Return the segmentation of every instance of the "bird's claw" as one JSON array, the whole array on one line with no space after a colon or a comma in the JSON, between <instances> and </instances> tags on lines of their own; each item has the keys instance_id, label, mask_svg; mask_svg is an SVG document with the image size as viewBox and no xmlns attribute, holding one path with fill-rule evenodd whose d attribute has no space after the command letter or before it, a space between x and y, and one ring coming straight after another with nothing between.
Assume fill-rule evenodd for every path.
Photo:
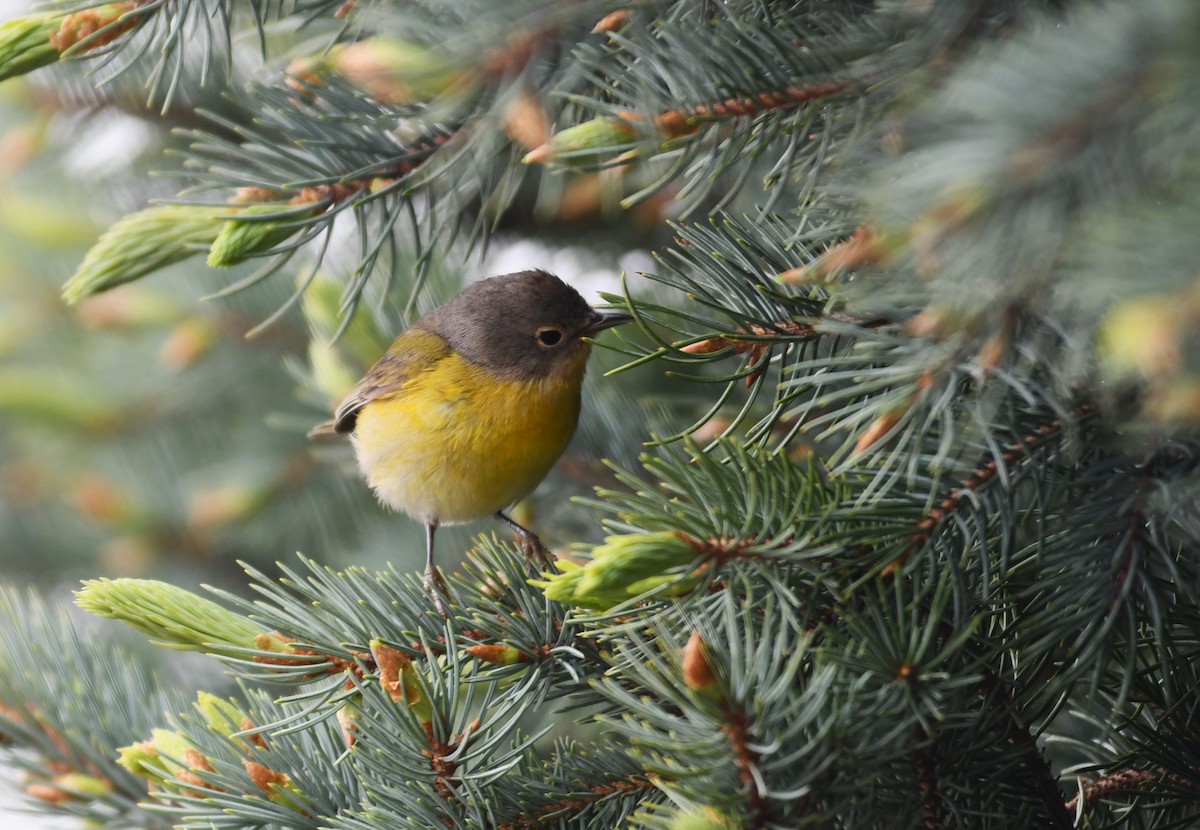
<instances>
[{"instance_id":1,"label":"bird's claw","mask_svg":"<svg viewBox=\"0 0 1200 830\"><path fill-rule=\"evenodd\" d=\"M449 618L449 611L446 602L449 598L449 588L439 569L434 565L430 564L425 570L425 587L431 598L439 615L444 618Z\"/></svg>"},{"instance_id":2,"label":"bird's claw","mask_svg":"<svg viewBox=\"0 0 1200 830\"><path fill-rule=\"evenodd\" d=\"M528 561L537 568L542 569L550 567L556 559L553 553L545 547L538 536L529 531L526 535L520 535L520 546Z\"/></svg>"}]
</instances>

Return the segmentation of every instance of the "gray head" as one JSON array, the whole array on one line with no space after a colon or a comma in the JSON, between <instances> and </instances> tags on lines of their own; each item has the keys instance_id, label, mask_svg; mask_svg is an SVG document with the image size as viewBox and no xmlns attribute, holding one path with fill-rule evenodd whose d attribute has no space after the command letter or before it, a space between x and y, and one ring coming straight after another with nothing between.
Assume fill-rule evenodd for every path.
<instances>
[{"instance_id":1,"label":"gray head","mask_svg":"<svg viewBox=\"0 0 1200 830\"><path fill-rule=\"evenodd\" d=\"M458 354L502 377L526 380L548 377L586 356L587 346L581 339L632 319L626 315L599 312L591 308L577 291L557 277L542 270L531 270L482 280L467 287L448 303L430 313L416 323L416 327L430 331L445 339Z\"/></svg>"}]
</instances>

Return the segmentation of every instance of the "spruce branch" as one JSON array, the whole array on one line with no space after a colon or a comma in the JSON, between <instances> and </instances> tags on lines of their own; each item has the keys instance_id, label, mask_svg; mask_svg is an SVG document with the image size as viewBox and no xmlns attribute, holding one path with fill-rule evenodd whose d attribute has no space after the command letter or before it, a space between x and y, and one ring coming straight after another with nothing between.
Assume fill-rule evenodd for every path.
<instances>
[{"instance_id":1,"label":"spruce branch","mask_svg":"<svg viewBox=\"0 0 1200 830\"><path fill-rule=\"evenodd\" d=\"M592 148L599 157L623 163L637 156L639 166L662 167L664 174L650 176L651 183L623 201L631 206L678 179L684 180L679 198L696 207L719 182L729 188L721 202L729 199L748 179L753 162L764 156L786 159L766 175L767 184L791 185L793 176L813 181L823 169L823 156L856 119L853 106L836 101L839 94L852 102L858 81L852 66L856 58L868 53L875 34L858 9L807 9L788 19L751 6L727 5L712 13L679 9L656 17L634 13L618 27L605 31L606 38L582 44L577 54L589 84L581 90L565 90L572 103L567 113L586 112L590 118L575 117L573 123L612 119L629 127L605 148ZM740 57L734 64L722 59L732 49ZM632 152L622 156L632 136L637 140ZM824 112L818 105L832 101Z\"/></svg>"},{"instance_id":2,"label":"spruce branch","mask_svg":"<svg viewBox=\"0 0 1200 830\"><path fill-rule=\"evenodd\" d=\"M830 673L812 667L801 620L769 593L758 594L749 580L742 580L699 606L677 607L648 625L643 621L618 627L624 645L612 656L616 671L597 688L625 717L611 720L613 727L630 739L663 788L689 801L744 815L752 826L794 820L828 763L832 763L833 723L821 723L821 698L828 689ZM798 752L814 762L800 769L794 765ZM687 618L692 635L678 627Z\"/></svg>"},{"instance_id":3,"label":"spruce branch","mask_svg":"<svg viewBox=\"0 0 1200 830\"><path fill-rule=\"evenodd\" d=\"M61 9L9 20L0 36L0 74L0 80L69 59L87 59L97 86L113 83L118 77L132 71L145 76L149 103L160 102L163 114L169 110L185 85L194 46L200 42L211 51L201 58L200 86L212 84L210 76L214 53L224 53L224 81L232 74L232 44L236 18L240 19L239 5L227 0L184 2L177 0L133 0L110 3L85 3L63 0L49 5ZM254 1L241 5L261 31L271 14L286 15L293 4Z\"/></svg>"},{"instance_id":4,"label":"spruce branch","mask_svg":"<svg viewBox=\"0 0 1200 830\"><path fill-rule=\"evenodd\" d=\"M969 501L978 504L980 492L994 481L999 485L1011 489L1014 485L1013 479L1017 472L1015 468L1032 462L1034 452L1047 442L1060 438L1066 426L1075 426L1095 413L1095 408L1089 404L1082 404L1062 419L1055 419L1039 426L1019 440L1007 446L1004 452L973 472L962 485L955 488L919 521L912 536L912 544L895 559L885 565L880 575L886 576L905 564L914 552L923 548L940 531L940 527L961 507Z\"/></svg>"},{"instance_id":5,"label":"spruce branch","mask_svg":"<svg viewBox=\"0 0 1200 830\"><path fill-rule=\"evenodd\" d=\"M1195 740L1195 717L1200 699L1196 692L1194 650L1197 622L1193 614L1182 614L1172 638L1155 631L1148 636L1167 655L1167 662L1150 666L1132 680L1133 692L1127 695L1115 676L1101 699L1120 713L1111 737L1102 750L1101 761L1085 765L1079 772L1096 773L1092 779L1078 779L1078 793L1068 806L1080 814L1097 814L1097 820L1108 812L1127 813L1129 803L1142 804L1149 820L1184 826L1196 817L1200 770L1189 748ZM1079 716L1086 722L1112 720L1080 711ZM1137 701L1132 705L1122 702L1127 696Z\"/></svg>"},{"instance_id":6,"label":"spruce branch","mask_svg":"<svg viewBox=\"0 0 1200 830\"><path fill-rule=\"evenodd\" d=\"M531 149L523 158L525 164L554 164L583 169L594 167L609 169L630 164L643 155L653 156L660 151L678 151L681 139L696 135L706 123L735 118L745 118L799 106L830 96L851 91L852 83L845 81L825 81L761 92L751 96L697 104L686 110L674 109L648 116L638 112L622 111L615 117L602 117L575 124L551 136L549 140ZM659 144L648 151L643 135L645 121L653 122ZM649 198L653 190L644 190L636 199ZM625 206L631 206L635 200L626 200Z\"/></svg>"},{"instance_id":7,"label":"spruce branch","mask_svg":"<svg viewBox=\"0 0 1200 830\"><path fill-rule=\"evenodd\" d=\"M566 606L539 591L526 556L514 557L512 547L497 543L493 538L485 537L479 540L468 556L462 573L450 577L466 613L459 633L460 641L468 642L463 650L474 657L497 666L497 677L531 670L544 674L557 692L569 694L580 691L585 680L600 674L608 667L600 655L600 645L588 635L588 628L568 615Z\"/></svg>"},{"instance_id":8,"label":"spruce branch","mask_svg":"<svg viewBox=\"0 0 1200 830\"><path fill-rule=\"evenodd\" d=\"M311 701L314 717L323 717L357 700L361 684L377 681L393 696L400 695L399 684L421 666L431 666L447 660L470 667L471 676L490 683L529 682L543 694L578 694L586 690L585 679L601 674L607 667L585 627L567 617L565 606L548 600L529 580L529 563L517 548L484 537L470 553L464 571L449 576L456 612L448 619L439 615L418 576L391 570L374 573L358 567L339 572L302 558L303 571L284 566L282 579L273 579L255 569L247 569L261 598L252 602L218 590L214 593L249 614L259 627L256 642L267 636L273 649L207 649L237 674L250 680L298 686L294 699ZM343 709L341 717L351 717L351 711Z\"/></svg>"},{"instance_id":9,"label":"spruce branch","mask_svg":"<svg viewBox=\"0 0 1200 830\"><path fill-rule=\"evenodd\" d=\"M357 739L352 747L358 770L372 791L376 809L392 810L419 794L443 816L464 817L479 809L489 809L482 793L504 786L505 777L522 763L537 735L526 736L516 728L524 715L543 701L543 685L537 676L527 676L512 684L467 680L466 666L453 651L436 660L424 661L416 676L422 704L396 703L375 686L361 686Z\"/></svg>"},{"instance_id":10,"label":"spruce branch","mask_svg":"<svg viewBox=\"0 0 1200 830\"><path fill-rule=\"evenodd\" d=\"M122 749L122 763L149 780L153 786L148 807L184 827L234 827L241 821L306 828L325 826L333 817L361 805L367 799L361 783L348 764L336 762L344 749L339 728L331 722L308 724L304 730L274 731L267 724L296 720L296 705L270 701L262 692L246 692L241 700L222 699L202 693L191 709L170 718L171 728L154 729L149 739Z\"/></svg>"},{"instance_id":11,"label":"spruce branch","mask_svg":"<svg viewBox=\"0 0 1200 830\"><path fill-rule=\"evenodd\" d=\"M1175 189L1169 179L1187 169L1193 132L1168 128L1151 113L1167 100L1187 111L1195 106L1189 93L1175 85L1177 62L1195 59L1190 38L1193 10L1169 0L1135 12L1123 5L1078 11L1061 30L1033 32L970 60L953 83L903 124L905 152L894 162L885 162L867 198L875 222L890 236L904 240L903 266L928 284L939 314L956 331L1002 317L1014 303L1046 304L1052 293L1073 298L1074 308L1061 308L1060 326L1078 345L1089 341L1095 329L1094 309L1103 294L1093 292L1091 275L1073 266L1099 215L1121 214L1124 200ZM1053 71L1050 66L1082 42L1108 42L1109 48L1075 54L1068 62L1079 72L1063 78L1053 98L1032 109L1020 89L1024 82ZM1029 227L1018 250L1002 241L1003 231L1034 211L1043 211L1044 221ZM1116 174L1096 177L1100 168ZM1081 368L1077 361L1063 367Z\"/></svg>"},{"instance_id":12,"label":"spruce branch","mask_svg":"<svg viewBox=\"0 0 1200 830\"><path fill-rule=\"evenodd\" d=\"M530 759L527 772L513 780L513 786L504 799L505 813L512 817L501 822L500 826L509 830L548 830L555 827L618 826L641 806L661 801L662 794L652 779L645 774L640 764L630 758L624 747L589 746L569 741L558 741L548 758Z\"/></svg>"},{"instance_id":13,"label":"spruce branch","mask_svg":"<svg viewBox=\"0 0 1200 830\"><path fill-rule=\"evenodd\" d=\"M152 11L146 9L154 0L133 0L129 2L99 4L70 13L43 12L15 18L0 25L0 81L27 73L63 60L97 52L137 29Z\"/></svg>"},{"instance_id":14,"label":"spruce branch","mask_svg":"<svg viewBox=\"0 0 1200 830\"><path fill-rule=\"evenodd\" d=\"M1112 477L1112 460L1099 458L1078 476L1080 490L1068 492L1063 507L1047 511L1044 520L1065 523L1064 532L1049 536L1046 542L1016 550L1013 562L1016 574L1037 562L1037 571L1014 583L1014 598L1021 610L1021 623L1014 629L1014 643L1034 655L1056 651L1059 670L1047 690L1067 688L1086 672L1090 677L1088 687L1094 690L1109 683L1112 671L1124 677L1113 688L1114 706L1121 707L1135 687L1134 666L1139 659L1150 665L1169 660L1177 638L1188 644L1193 638L1191 622L1181 631L1171 625L1171 619L1191 620L1189 608L1195 602L1191 579L1196 566L1183 554L1184 549L1164 537L1159 520L1146 513L1148 493L1155 491L1159 475L1171 476L1170 472L1153 464L1127 468L1124 476ZM1151 632L1158 645L1152 653L1138 658L1138 647ZM1072 597L1069 603L1050 597Z\"/></svg>"},{"instance_id":15,"label":"spruce branch","mask_svg":"<svg viewBox=\"0 0 1200 830\"><path fill-rule=\"evenodd\" d=\"M729 573L758 564L822 556L821 528L837 494L817 464L796 464L786 456L729 441L722 444L729 456L723 460L687 441L682 448L663 448L658 456L642 458L650 481L614 467L618 479L628 490L597 489L598 498L585 502L610 515L604 525L617 533L592 550L590 560L581 565L559 561L557 572L536 583L552 599L605 611L652 597L688 594L705 584L719 584Z\"/></svg>"},{"instance_id":16,"label":"spruce branch","mask_svg":"<svg viewBox=\"0 0 1200 830\"><path fill-rule=\"evenodd\" d=\"M1057 780L1042 750L1038 745L1029 723L1025 722L1016 703L1011 698L999 679L986 672L978 690L983 704L997 711L1006 727L1005 739L1019 754L1024 767L1028 773L1033 796L1040 802L1050 826L1056 830L1069 830L1074 827L1074 820L1066 806Z\"/></svg>"},{"instance_id":17,"label":"spruce branch","mask_svg":"<svg viewBox=\"0 0 1200 830\"><path fill-rule=\"evenodd\" d=\"M942 818L941 795L938 788L938 779L936 765L936 742L917 750L914 757L919 779L918 787L922 805L922 813L925 830L939 830L942 826ZM924 742L925 736L918 733L918 742Z\"/></svg>"},{"instance_id":18,"label":"spruce branch","mask_svg":"<svg viewBox=\"0 0 1200 830\"><path fill-rule=\"evenodd\" d=\"M780 424L790 399L782 385L765 382L768 369L785 378L813 357L827 352L839 336L820 337L820 325L827 294L817 286L790 288L776 284L773 277L810 264L822 248L846 232L836 214L813 207L799 226L775 215L758 222L721 215L709 222L676 226L676 245L656 255L664 271L646 277L681 294L681 303L626 295L621 301L652 339L650 348L638 343L631 359L619 372L656 361L679 366L671 375L724 386L715 405L680 433L659 440L668 441L694 433L707 423L729 411L722 433L730 434L746 423L751 441L765 443L794 435L794 424ZM731 372L714 375L705 368L726 356L718 347L728 342L750 344L739 351L739 366ZM737 382L749 383L749 393L735 397ZM758 402L770 390L771 398L763 408ZM782 436L775 432L777 426L785 426Z\"/></svg>"},{"instance_id":19,"label":"spruce branch","mask_svg":"<svg viewBox=\"0 0 1200 830\"><path fill-rule=\"evenodd\" d=\"M92 292L134 279L184 257L198 242L211 247L209 265L225 268L250 256L269 256L275 260L259 273L224 290L227 294L269 277L293 252L324 236L312 266L314 276L329 250L331 225L337 216L353 214L361 248L342 307L349 318L377 264L394 259L398 232L407 224L407 246L416 249L414 283L422 283L429 265L428 245L451 243L473 221L472 239L488 232L493 218L516 196L518 183L492 169L511 149L492 111L512 105L511 89L529 87L525 65L559 41L563 15L556 13L536 27L519 17L507 38L484 49L476 41L440 56L416 42L399 42L380 35L334 46L323 56L294 64L285 84L252 84L232 102L232 112L204 112L212 127L184 134L191 143L182 153L196 183L184 193L203 192L213 205L282 202L277 212L265 207L240 208L215 241L207 236L168 247L172 258L133 259L133 267L111 266L118 272L103 279L85 279L89 262L72 282L70 296L83 296L75 287L86 282ZM441 37L432 10L413 7L413 19L430 14L424 25ZM442 206L418 212L412 203L432 199ZM389 15L381 24L399 26L407 15ZM279 314L299 299L308 283L304 281ZM111 261L97 252L90 258ZM253 111L255 118L238 118Z\"/></svg>"},{"instance_id":20,"label":"spruce branch","mask_svg":"<svg viewBox=\"0 0 1200 830\"><path fill-rule=\"evenodd\" d=\"M1116 794L1136 792L1149 782L1156 780L1161 776L1161 771L1149 770L1133 770L1127 769L1109 773L1083 785L1082 792L1066 803L1066 809L1080 816L1093 810L1100 801Z\"/></svg>"},{"instance_id":21,"label":"spruce branch","mask_svg":"<svg viewBox=\"0 0 1200 830\"><path fill-rule=\"evenodd\" d=\"M134 30L143 23L144 16L151 12L143 11L142 7L149 6L153 0L132 0L132 2L109 3L82 10L65 16L58 31L50 39L51 45L65 57L102 48Z\"/></svg>"},{"instance_id":22,"label":"spruce branch","mask_svg":"<svg viewBox=\"0 0 1200 830\"><path fill-rule=\"evenodd\" d=\"M239 616L202 597L164 582L124 578L115 580L105 579L87 581L76 594L76 605L97 616L121 621L156 639L158 645L179 650L204 651L215 654L240 655L256 647L271 653L288 653L286 642L247 619Z\"/></svg>"},{"instance_id":23,"label":"spruce branch","mask_svg":"<svg viewBox=\"0 0 1200 830\"><path fill-rule=\"evenodd\" d=\"M575 819L593 809L598 802L615 797L627 798L631 795L637 797L644 791L654 791L657 787L647 779L639 775L633 775L628 777L615 779L605 783L591 784L587 792L569 796L559 801L549 803L539 807L537 811L531 815L524 815L510 822L498 824L498 830L537 830L559 826L562 821Z\"/></svg>"},{"instance_id":24,"label":"spruce branch","mask_svg":"<svg viewBox=\"0 0 1200 830\"><path fill-rule=\"evenodd\" d=\"M812 83L803 87L789 87L784 89L761 92L756 95L742 98L731 98L708 104L697 104L688 111L673 110L658 114L654 120L660 130L681 129L672 125L692 119L712 119L754 116L773 109L798 106L829 96L852 91L852 84L847 81L827 81Z\"/></svg>"},{"instance_id":25,"label":"spruce branch","mask_svg":"<svg viewBox=\"0 0 1200 830\"><path fill-rule=\"evenodd\" d=\"M329 176L331 168L323 167L318 179L304 179L313 172L307 165L291 171L302 177L292 181L279 162L289 156L267 137L268 127L264 126L256 144L223 142L211 137L193 144L188 152L192 163L204 157L207 171L216 170L216 157L238 158L244 166L248 159L261 158L271 169L229 183L235 188L228 207L194 203L155 206L123 218L102 236L64 287L64 297L72 304L92 295L135 280L208 249L208 265L227 268L250 257L273 256L277 259L263 271L268 276L300 245L329 232L335 218L346 209L358 211L378 199L386 199L401 189L410 175L455 133L451 130L437 129L406 147L394 148L388 159L364 165L362 160L351 162L350 177ZM381 251L384 237L369 254L365 265L369 271ZM388 216L397 213L394 197L384 211ZM321 266L326 246L316 258L312 273ZM230 287L236 290L258 281L257 277ZM301 164L303 154L289 159L292 165ZM288 241L298 234L300 241Z\"/></svg>"},{"instance_id":26,"label":"spruce branch","mask_svg":"<svg viewBox=\"0 0 1200 830\"><path fill-rule=\"evenodd\" d=\"M140 781L117 763L115 749L135 739L142 730L148 730L163 709L181 705L182 700L142 659L93 633L80 631L63 610L52 610L35 595L6 588L0 589L0 616L6 621L0 632L0 753L6 762L25 772L27 793L44 808L60 814L80 816L102 826L164 827L168 824L139 806L146 792Z\"/></svg>"},{"instance_id":27,"label":"spruce branch","mask_svg":"<svg viewBox=\"0 0 1200 830\"><path fill-rule=\"evenodd\" d=\"M60 58L60 52L50 43L62 22L62 17L47 13L20 17L0 23L0 80L6 80L54 63Z\"/></svg>"}]
</instances>

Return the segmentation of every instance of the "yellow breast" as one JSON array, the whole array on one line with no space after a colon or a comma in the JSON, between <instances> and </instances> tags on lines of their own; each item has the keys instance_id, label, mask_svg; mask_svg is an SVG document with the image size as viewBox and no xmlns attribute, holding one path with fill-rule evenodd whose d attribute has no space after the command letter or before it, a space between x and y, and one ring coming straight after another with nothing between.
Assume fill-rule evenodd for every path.
<instances>
[{"instance_id":1,"label":"yellow breast","mask_svg":"<svg viewBox=\"0 0 1200 830\"><path fill-rule=\"evenodd\" d=\"M457 523L489 516L528 495L545 476L566 447L576 427L580 408L580 389L588 350L581 349L580 357L554 376L532 381L495 379L485 370L453 353L408 380L396 394L367 403L358 414L353 438L360 466L381 501L424 522Z\"/></svg>"}]
</instances>

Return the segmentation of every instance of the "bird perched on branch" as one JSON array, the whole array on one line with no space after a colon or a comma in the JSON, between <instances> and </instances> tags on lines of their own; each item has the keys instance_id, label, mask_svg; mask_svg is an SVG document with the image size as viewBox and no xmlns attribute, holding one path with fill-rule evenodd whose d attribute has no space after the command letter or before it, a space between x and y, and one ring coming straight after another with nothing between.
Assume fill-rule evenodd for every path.
<instances>
[{"instance_id":1,"label":"bird perched on branch","mask_svg":"<svg viewBox=\"0 0 1200 830\"><path fill-rule=\"evenodd\" d=\"M629 315L594 310L573 287L545 271L533 270L484 279L467 287L448 303L426 315L398 338L335 410L334 419L309 433L350 433L361 470L382 503L425 523L427 544L426 579L439 611L445 616L445 583L434 562L434 535L438 526L495 516L519 534L527 556L548 556L538 537L503 511L533 491L564 451L576 427L581 405L581 388L591 345L587 338L632 319Z\"/></svg>"}]
</instances>

